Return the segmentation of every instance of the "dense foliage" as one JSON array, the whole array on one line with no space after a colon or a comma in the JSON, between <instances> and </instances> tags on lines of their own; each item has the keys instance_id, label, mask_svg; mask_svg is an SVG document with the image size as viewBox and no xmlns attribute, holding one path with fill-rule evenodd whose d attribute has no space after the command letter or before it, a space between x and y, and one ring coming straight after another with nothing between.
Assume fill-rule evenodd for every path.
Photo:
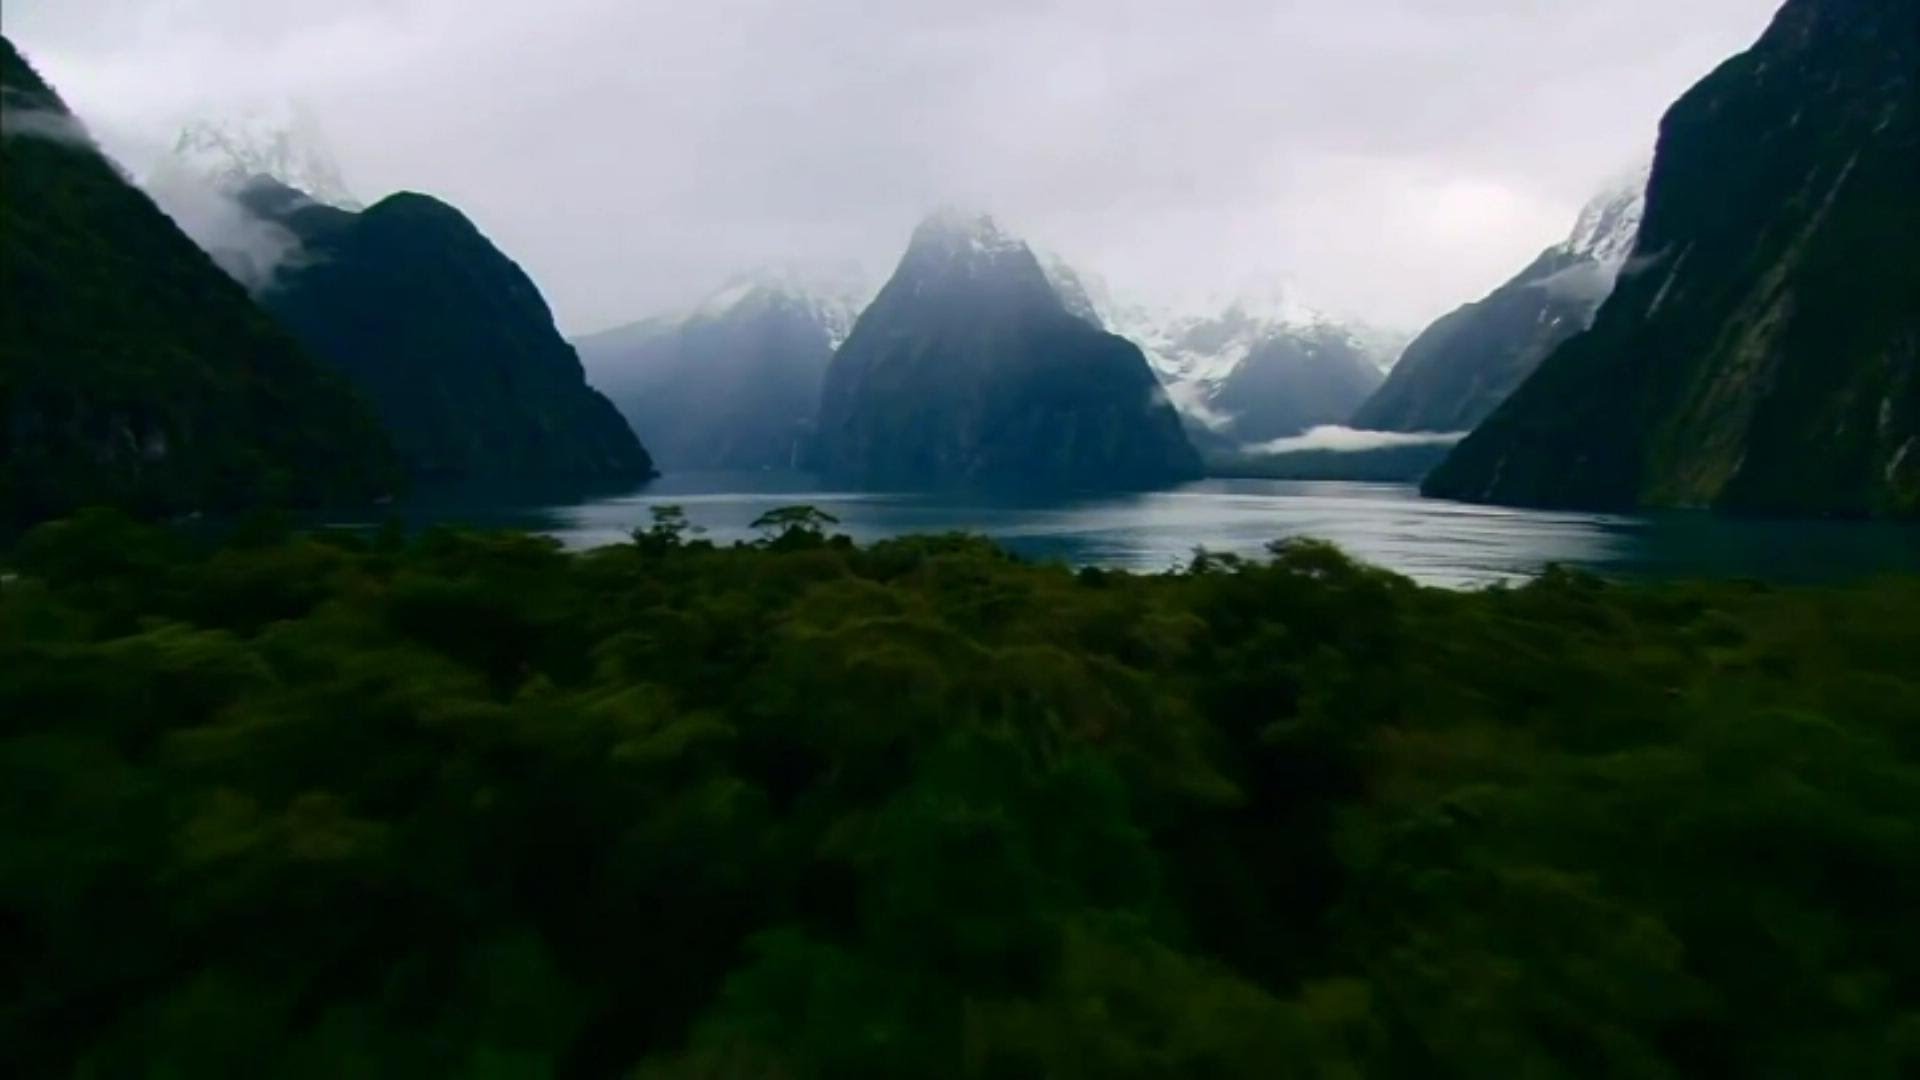
<instances>
[{"instance_id":1,"label":"dense foliage","mask_svg":"<svg viewBox=\"0 0 1920 1080\"><path fill-rule=\"evenodd\" d=\"M15 547L0 582L0 916L0 1042L17 1075L144 1076L1130 1077L1579 1076L1897 1077L1920 1065L1920 582L1820 591L1733 585L1622 586L1557 571L1526 587L1475 594L1425 590L1306 542L1259 563L1200 556L1186 573L1140 576L1022 564L977 539L923 536L862 548L821 536L830 519L802 509L767 516L763 543L715 549L670 510L628 544L578 555L528 535L282 535L260 523L216 543L95 514L40 528Z\"/></svg>"},{"instance_id":2,"label":"dense foliage","mask_svg":"<svg viewBox=\"0 0 1920 1080\"><path fill-rule=\"evenodd\" d=\"M651 458L611 402L587 385L579 359L558 331L535 283L456 209L426 194L394 194L357 213L316 203L263 177L243 193L249 208L290 229L303 243L302 261L279 274L258 299L318 356L338 367L374 402L408 468L424 482L516 487L529 494L566 493L632 485L654 474Z\"/></svg>"},{"instance_id":3,"label":"dense foliage","mask_svg":"<svg viewBox=\"0 0 1920 1080\"><path fill-rule=\"evenodd\" d=\"M1876 0L1789 0L1755 48L1723 65L1686 94L1665 117L1636 256L1589 331L1568 341L1425 482L1431 494L1508 503L1587 507L1711 506L1740 512L1920 517L1920 255L1913 238L1920 235L1920 21L1911 2Z\"/></svg>"},{"instance_id":4,"label":"dense foliage","mask_svg":"<svg viewBox=\"0 0 1920 1080\"><path fill-rule=\"evenodd\" d=\"M339 377L308 356L104 157L66 107L4 39L0 39L0 316L0 530L70 511L83 502L109 503L152 514L252 506L364 501L392 490L399 478L390 449L370 410Z\"/></svg>"}]
</instances>

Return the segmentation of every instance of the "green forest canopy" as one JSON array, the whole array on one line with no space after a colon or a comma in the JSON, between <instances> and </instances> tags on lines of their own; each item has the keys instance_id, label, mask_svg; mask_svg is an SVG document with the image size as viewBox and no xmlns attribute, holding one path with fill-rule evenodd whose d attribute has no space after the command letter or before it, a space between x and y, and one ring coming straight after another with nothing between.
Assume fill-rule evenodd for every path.
<instances>
[{"instance_id":1,"label":"green forest canopy","mask_svg":"<svg viewBox=\"0 0 1920 1080\"><path fill-rule=\"evenodd\" d=\"M24 1075L135 1076L1135 1077L1576 1076L1900 1077L1920 1060L1920 580L1821 590L1726 584L1617 585L1557 570L1524 587L1466 594L1422 588L1314 543L1282 545L1268 561L1199 556L1185 572L1142 576L1021 563L978 538L921 536L856 548L800 513L757 545L715 548L669 512L625 545L575 555L533 536L452 532L294 535L258 524L215 543L97 512L31 532L5 559L0 606L0 955L8 972L0 1037Z\"/></svg>"}]
</instances>

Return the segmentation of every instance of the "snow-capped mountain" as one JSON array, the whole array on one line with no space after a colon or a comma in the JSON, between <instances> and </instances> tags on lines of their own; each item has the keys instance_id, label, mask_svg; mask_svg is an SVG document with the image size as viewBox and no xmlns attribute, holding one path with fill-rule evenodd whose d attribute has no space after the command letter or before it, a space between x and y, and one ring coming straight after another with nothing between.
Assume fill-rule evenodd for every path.
<instances>
[{"instance_id":1,"label":"snow-capped mountain","mask_svg":"<svg viewBox=\"0 0 1920 1080\"><path fill-rule=\"evenodd\" d=\"M1182 309L1114 299L1104 282L1053 255L1042 262L1056 293L1069 311L1139 345L1171 399L1197 436L1214 443L1257 442L1297 434L1318 424L1342 423L1379 382L1403 339L1372 327L1337 319L1298 301L1290 289L1274 288L1214 299Z\"/></svg>"},{"instance_id":2,"label":"snow-capped mountain","mask_svg":"<svg viewBox=\"0 0 1920 1080\"><path fill-rule=\"evenodd\" d=\"M355 211L362 207L345 181L324 132L312 111L299 102L286 101L270 104L250 104L223 115L192 120L179 131L169 155L157 166L150 186L174 184L183 175L229 190L256 176L267 176L320 202Z\"/></svg>"},{"instance_id":3,"label":"snow-capped mountain","mask_svg":"<svg viewBox=\"0 0 1920 1080\"><path fill-rule=\"evenodd\" d=\"M767 469L791 467L809 431L828 362L851 329L870 292L856 266L760 268L734 277L689 310L661 315L574 341L591 382L616 402L665 469Z\"/></svg>"},{"instance_id":4,"label":"snow-capped mountain","mask_svg":"<svg viewBox=\"0 0 1920 1080\"><path fill-rule=\"evenodd\" d=\"M957 486L1083 489L1149 487L1198 476L1202 465L1139 348L1071 313L1030 247L986 216L948 210L933 214L916 229L895 271L832 359L822 392L812 462L823 474L882 487Z\"/></svg>"},{"instance_id":5,"label":"snow-capped mountain","mask_svg":"<svg viewBox=\"0 0 1920 1080\"><path fill-rule=\"evenodd\" d=\"M1646 195L1651 173L1651 161L1622 175L1593 198L1583 209L1563 249L1569 253L1616 265L1623 264L1632 254L1646 210Z\"/></svg>"},{"instance_id":6,"label":"snow-capped mountain","mask_svg":"<svg viewBox=\"0 0 1920 1080\"><path fill-rule=\"evenodd\" d=\"M1589 326L1634 252L1645 208L1650 165L1634 171L1607 185L1584 207L1567 239L1544 251L1517 276L1492 293L1439 319L1410 344L1386 381L1352 417L1354 427L1399 432L1458 432L1471 430L1495 410L1556 348Z\"/></svg>"},{"instance_id":7,"label":"snow-capped mountain","mask_svg":"<svg viewBox=\"0 0 1920 1080\"><path fill-rule=\"evenodd\" d=\"M874 290L856 264L806 265L791 263L758 268L735 276L684 315L682 321L714 320L735 316L744 311L767 307L783 307L793 310L825 331L833 348L844 341Z\"/></svg>"}]
</instances>

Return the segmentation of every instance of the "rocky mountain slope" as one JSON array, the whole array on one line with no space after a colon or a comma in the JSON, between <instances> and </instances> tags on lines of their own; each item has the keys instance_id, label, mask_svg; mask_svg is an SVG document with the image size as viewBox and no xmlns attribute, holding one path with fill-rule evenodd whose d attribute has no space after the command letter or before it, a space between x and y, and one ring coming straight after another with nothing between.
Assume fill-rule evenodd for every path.
<instances>
[{"instance_id":1,"label":"rocky mountain slope","mask_svg":"<svg viewBox=\"0 0 1920 1080\"><path fill-rule=\"evenodd\" d=\"M1920 513L1920 171L1920 23L1912 4L1864 0L1789 0L1754 48L1722 65L1677 102L1665 117L1634 263L1587 331L1566 343L1426 481L1430 494L1499 503L1591 507L1678 506L1777 514L1914 516Z\"/></svg>"},{"instance_id":2,"label":"rocky mountain slope","mask_svg":"<svg viewBox=\"0 0 1920 1080\"><path fill-rule=\"evenodd\" d=\"M871 484L1100 488L1142 488L1197 477L1201 463L1139 348L1068 312L1030 248L985 217L943 212L920 225L892 278L866 310L830 364L823 393L813 462L824 472Z\"/></svg>"}]
</instances>

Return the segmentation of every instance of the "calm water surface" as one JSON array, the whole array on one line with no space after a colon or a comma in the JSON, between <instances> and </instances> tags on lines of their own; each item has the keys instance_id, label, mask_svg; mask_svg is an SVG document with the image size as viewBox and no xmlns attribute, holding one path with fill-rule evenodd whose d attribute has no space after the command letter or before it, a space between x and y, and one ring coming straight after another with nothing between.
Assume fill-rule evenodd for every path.
<instances>
[{"instance_id":1,"label":"calm water surface","mask_svg":"<svg viewBox=\"0 0 1920 1080\"><path fill-rule=\"evenodd\" d=\"M1514 510L1422 499L1412 486L1254 480L1208 480L1161 492L1040 500L940 493L874 493L834 489L795 474L682 474L665 477L631 494L559 505L509 506L462 502L420 503L400 510L405 519L530 529L551 534L573 548L623 542L631 529L647 524L650 505L679 504L707 538L723 544L755 536L749 524L768 508L807 503L840 518L839 530L862 542L915 532L969 531L987 536L1025 557L1155 572L1183 564L1197 548L1254 555L1276 538L1311 537L1332 541L1358 558L1433 585L1472 586L1525 578L1556 562L1622 577L1747 577L1781 582L1844 581L1895 572L1920 572L1920 527L1877 524L1742 521L1695 514L1632 516Z\"/></svg>"}]
</instances>

